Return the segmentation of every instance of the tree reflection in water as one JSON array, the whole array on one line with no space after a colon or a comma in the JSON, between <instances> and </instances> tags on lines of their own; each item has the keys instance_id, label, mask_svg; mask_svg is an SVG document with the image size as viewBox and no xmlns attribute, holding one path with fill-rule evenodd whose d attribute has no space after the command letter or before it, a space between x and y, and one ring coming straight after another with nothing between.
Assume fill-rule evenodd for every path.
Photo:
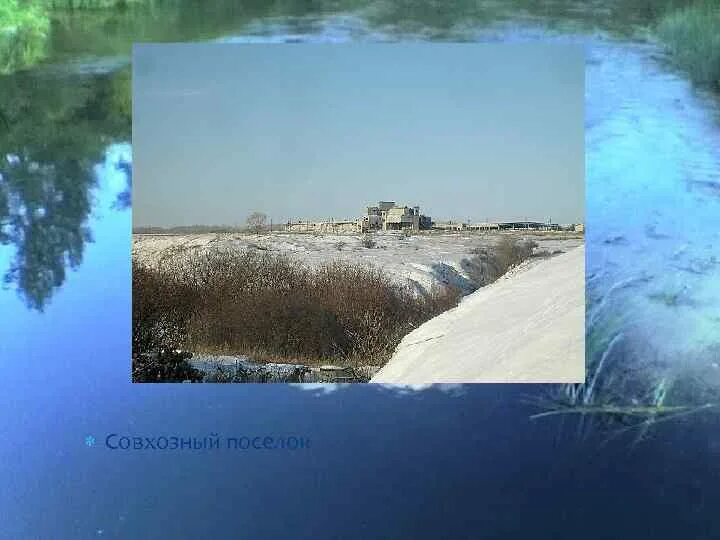
<instances>
[{"instance_id":1,"label":"tree reflection in water","mask_svg":"<svg viewBox=\"0 0 720 540\"><path fill-rule=\"evenodd\" d=\"M0 134L0 243L15 246L15 256L1 270L5 287L15 287L29 308L43 312L53 294L65 281L68 268L77 268L82 262L85 243L93 241L88 221L93 205L92 189L97 184L93 168L102 158L104 149L111 143L130 139L130 86L129 69L115 73L89 77L69 74L54 76L23 73L3 78L0 88L0 109L2 113ZM130 163L122 165L128 175L128 188L118 196L115 209L127 209L130 204Z\"/></svg>"}]
</instances>

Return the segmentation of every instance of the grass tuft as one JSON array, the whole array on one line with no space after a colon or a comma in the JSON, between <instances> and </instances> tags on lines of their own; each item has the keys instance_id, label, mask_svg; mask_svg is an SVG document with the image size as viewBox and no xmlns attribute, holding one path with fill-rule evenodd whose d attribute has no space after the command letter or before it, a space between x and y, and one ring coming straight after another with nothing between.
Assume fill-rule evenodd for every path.
<instances>
[{"instance_id":1,"label":"grass tuft","mask_svg":"<svg viewBox=\"0 0 720 540\"><path fill-rule=\"evenodd\" d=\"M666 15L661 19L657 27L657 33L672 55L674 61L681 69L685 70L696 83L720 90L720 0L705 0Z\"/></svg>"},{"instance_id":2,"label":"grass tuft","mask_svg":"<svg viewBox=\"0 0 720 540\"><path fill-rule=\"evenodd\" d=\"M34 3L22 2L18 0L1 0L0 5L0 73L5 74L29 66L43 58L45 54L50 22L46 11Z\"/></svg>"}]
</instances>

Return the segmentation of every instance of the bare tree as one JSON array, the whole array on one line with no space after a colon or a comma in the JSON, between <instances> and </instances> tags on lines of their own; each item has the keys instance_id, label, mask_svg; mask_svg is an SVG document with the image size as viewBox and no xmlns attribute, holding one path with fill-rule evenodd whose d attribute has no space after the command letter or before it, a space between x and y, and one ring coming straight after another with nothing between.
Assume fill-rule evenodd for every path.
<instances>
[{"instance_id":1,"label":"bare tree","mask_svg":"<svg viewBox=\"0 0 720 540\"><path fill-rule=\"evenodd\" d=\"M263 213L259 212L254 212L249 215L246 221L248 228L252 231L256 233L260 233L266 228L267 222L267 215Z\"/></svg>"}]
</instances>

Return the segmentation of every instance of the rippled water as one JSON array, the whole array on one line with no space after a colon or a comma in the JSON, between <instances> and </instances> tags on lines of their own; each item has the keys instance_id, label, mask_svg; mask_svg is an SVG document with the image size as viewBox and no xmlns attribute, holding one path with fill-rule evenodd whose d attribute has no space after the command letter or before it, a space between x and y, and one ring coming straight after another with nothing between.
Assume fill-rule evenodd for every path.
<instances>
[{"instance_id":1,"label":"rippled water","mask_svg":"<svg viewBox=\"0 0 720 540\"><path fill-rule=\"evenodd\" d=\"M718 125L716 101L695 91L687 81L666 69L653 46L634 44L630 45L601 45L590 49L587 74L587 168L588 242L594 247L589 252L587 272L594 289L602 287L604 296L617 285L629 284L616 291L603 310L622 310L629 319L641 320L644 337L651 339L663 356L670 358L697 354L720 343L720 129ZM600 318L601 310L590 312Z\"/></svg>"},{"instance_id":2,"label":"rippled water","mask_svg":"<svg viewBox=\"0 0 720 540\"><path fill-rule=\"evenodd\" d=\"M615 40L601 34L588 35L552 34L537 28L480 31L479 40L517 41L550 40L583 44L586 50L586 162L587 324L589 337L619 336L624 346L612 351L612 370L626 377L625 370L637 366L635 386L653 385L690 376L702 379L702 399L720 397L720 160L720 118L717 97L697 90L680 74L671 70L661 49L653 43ZM588 349L588 376L592 375L600 356L609 352L606 346L597 351Z\"/></svg>"}]
</instances>

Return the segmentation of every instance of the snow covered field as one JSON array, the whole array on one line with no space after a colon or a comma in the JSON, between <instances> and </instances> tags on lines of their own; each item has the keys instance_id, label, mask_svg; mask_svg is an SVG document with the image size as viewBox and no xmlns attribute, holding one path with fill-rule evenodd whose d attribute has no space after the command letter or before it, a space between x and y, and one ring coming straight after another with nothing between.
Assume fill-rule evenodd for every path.
<instances>
[{"instance_id":1,"label":"snow covered field","mask_svg":"<svg viewBox=\"0 0 720 540\"><path fill-rule=\"evenodd\" d=\"M269 253L284 254L313 265L341 260L355 264L369 264L377 267L399 282L407 280L413 285L427 291L433 284L450 283L468 292L476 288L461 265L462 259L471 258L471 249L494 244L502 234L494 233L461 232L451 233L425 233L406 237L398 233L376 233L371 236L376 246L369 248L362 246L363 234L329 234L321 235L275 232L271 234L240 234L232 233L180 235L133 234L133 257L137 260L148 263L167 257L171 257L219 246L258 249ZM541 235L528 235L540 244L536 251L570 250L582 244L584 240L551 233Z\"/></svg>"},{"instance_id":2,"label":"snow covered field","mask_svg":"<svg viewBox=\"0 0 720 540\"><path fill-rule=\"evenodd\" d=\"M522 265L494 283L464 298L459 306L432 319L405 336L389 362L372 378L371 382L398 384L501 382L584 382L585 372L584 356L585 316L584 273L585 253L583 245L567 253L528 267Z\"/></svg>"}]
</instances>

